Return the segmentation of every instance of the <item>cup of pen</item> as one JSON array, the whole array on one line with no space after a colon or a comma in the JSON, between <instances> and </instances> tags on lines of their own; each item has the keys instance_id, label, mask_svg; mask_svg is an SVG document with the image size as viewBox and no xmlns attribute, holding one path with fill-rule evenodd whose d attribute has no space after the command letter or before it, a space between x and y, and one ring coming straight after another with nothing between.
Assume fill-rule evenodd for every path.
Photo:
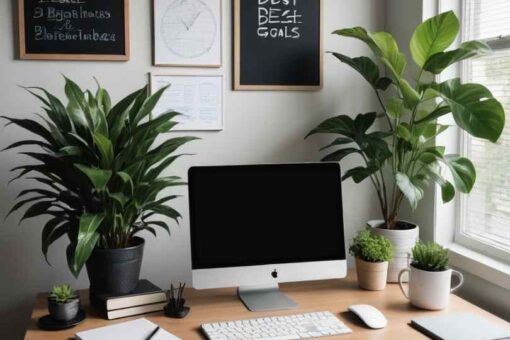
<instances>
[{"instance_id":1,"label":"cup of pen","mask_svg":"<svg viewBox=\"0 0 510 340\"><path fill-rule=\"evenodd\" d=\"M190 308L185 306L185 300L183 296L185 284L179 283L179 287L175 288L173 284L171 284L171 288L168 295L168 304L164 307L165 315L169 317L176 318L183 318L189 314Z\"/></svg>"}]
</instances>

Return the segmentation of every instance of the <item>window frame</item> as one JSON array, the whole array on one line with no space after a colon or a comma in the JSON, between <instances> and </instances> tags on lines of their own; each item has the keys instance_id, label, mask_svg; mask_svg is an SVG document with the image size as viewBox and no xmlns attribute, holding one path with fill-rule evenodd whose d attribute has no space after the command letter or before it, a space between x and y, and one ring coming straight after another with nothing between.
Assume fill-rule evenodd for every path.
<instances>
[{"instance_id":1,"label":"window frame","mask_svg":"<svg viewBox=\"0 0 510 340\"><path fill-rule=\"evenodd\" d=\"M501 248L497 243L489 239L465 233L462 229L465 224L466 215L464 211L468 198L466 194L458 198L458 203L455 208L455 218L457 222L454 229L453 242L480 253L508 264L510 264L510 250ZM510 35L493 37L482 40L490 46L495 51L510 50ZM458 141L458 150L461 155L467 155L467 144L469 136L465 131L460 131ZM466 33L467 29L465 24L466 9L465 2L461 1L460 5L461 25L461 31L462 41L466 41ZM460 66L458 70L461 81L467 78L468 70L468 62L461 62Z\"/></svg>"}]
</instances>

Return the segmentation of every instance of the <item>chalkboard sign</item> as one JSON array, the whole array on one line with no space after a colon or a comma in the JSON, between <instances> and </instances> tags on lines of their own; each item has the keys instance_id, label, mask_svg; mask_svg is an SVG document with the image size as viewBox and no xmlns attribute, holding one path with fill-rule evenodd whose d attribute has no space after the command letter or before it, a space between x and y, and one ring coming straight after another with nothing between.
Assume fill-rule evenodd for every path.
<instances>
[{"instance_id":1,"label":"chalkboard sign","mask_svg":"<svg viewBox=\"0 0 510 340\"><path fill-rule=\"evenodd\" d=\"M129 7L128 0L18 0L20 44L20 59L80 60L129 60Z\"/></svg>"},{"instance_id":2,"label":"chalkboard sign","mask_svg":"<svg viewBox=\"0 0 510 340\"><path fill-rule=\"evenodd\" d=\"M323 62L322 41L322 0L234 0L234 89L239 90L319 90L322 85L322 66Z\"/></svg>"}]
</instances>

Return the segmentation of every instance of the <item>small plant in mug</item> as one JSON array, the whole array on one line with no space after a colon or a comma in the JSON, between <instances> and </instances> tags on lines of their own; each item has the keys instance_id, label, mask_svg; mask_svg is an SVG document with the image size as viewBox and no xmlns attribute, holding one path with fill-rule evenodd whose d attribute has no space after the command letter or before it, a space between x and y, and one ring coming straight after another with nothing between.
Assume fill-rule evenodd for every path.
<instances>
[{"instance_id":1,"label":"small plant in mug","mask_svg":"<svg viewBox=\"0 0 510 340\"><path fill-rule=\"evenodd\" d=\"M76 299L77 297L76 293L74 292L69 284L65 284L58 286L60 285L53 286L52 290L50 294L50 299L53 301L57 303L64 304L69 302L72 300Z\"/></svg>"},{"instance_id":2,"label":"small plant in mug","mask_svg":"<svg viewBox=\"0 0 510 340\"><path fill-rule=\"evenodd\" d=\"M444 271L448 269L449 258L447 249L435 243L431 242L426 243L418 242L412 250L412 260L411 265L418 269L435 272Z\"/></svg>"},{"instance_id":3,"label":"small plant in mug","mask_svg":"<svg viewBox=\"0 0 510 340\"><path fill-rule=\"evenodd\" d=\"M364 261L371 262L383 262L391 260L393 256L393 248L391 242L386 238L382 236L373 234L366 230L361 230L353 240L352 244L350 245L349 252L352 256L356 257Z\"/></svg>"}]
</instances>

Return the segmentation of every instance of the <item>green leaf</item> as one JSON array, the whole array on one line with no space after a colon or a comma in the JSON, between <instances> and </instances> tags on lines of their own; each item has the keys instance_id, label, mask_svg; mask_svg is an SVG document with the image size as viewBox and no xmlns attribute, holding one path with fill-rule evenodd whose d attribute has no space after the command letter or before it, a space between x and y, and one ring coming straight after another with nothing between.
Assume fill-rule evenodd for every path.
<instances>
[{"instance_id":1,"label":"green leaf","mask_svg":"<svg viewBox=\"0 0 510 340\"><path fill-rule=\"evenodd\" d=\"M21 218L20 222L28 218L31 218L42 215L47 214L49 209L52 205L54 201L42 201L34 204L28 208L22 218Z\"/></svg>"},{"instance_id":2,"label":"green leaf","mask_svg":"<svg viewBox=\"0 0 510 340\"><path fill-rule=\"evenodd\" d=\"M404 54L400 52L397 44L394 38L390 33L384 32L378 32L374 33L370 33L369 35L372 39L380 52L378 54L381 58L384 63L388 67L395 77L400 77L403 73L406 66L406 60Z\"/></svg>"},{"instance_id":3,"label":"green leaf","mask_svg":"<svg viewBox=\"0 0 510 340\"><path fill-rule=\"evenodd\" d=\"M376 89L378 89L384 91L393 83L392 79L387 77L383 77L379 79L378 79L375 85Z\"/></svg>"},{"instance_id":4,"label":"green leaf","mask_svg":"<svg viewBox=\"0 0 510 340\"><path fill-rule=\"evenodd\" d=\"M88 167L81 164L74 164L74 166L84 173L90 180L94 186L97 191L104 191L105 188L112 175L112 171Z\"/></svg>"},{"instance_id":5,"label":"green leaf","mask_svg":"<svg viewBox=\"0 0 510 340\"><path fill-rule=\"evenodd\" d=\"M429 59L432 56L443 51L451 45L455 39L459 31L459 21L457 17L452 11L449 11L433 17L418 25L412 36L410 43L410 51L413 59L419 67L423 67Z\"/></svg>"},{"instance_id":6,"label":"green leaf","mask_svg":"<svg viewBox=\"0 0 510 340\"><path fill-rule=\"evenodd\" d=\"M321 148L320 151L321 151L328 148L339 145L348 144L353 142L353 140L349 138L341 137L339 137L334 140L334 141L327 145Z\"/></svg>"},{"instance_id":7,"label":"green leaf","mask_svg":"<svg viewBox=\"0 0 510 340\"><path fill-rule=\"evenodd\" d=\"M343 149L340 149L334 152L329 154L320 160L323 162L339 162L345 157L351 154L356 153L360 154L360 150L353 148L347 148Z\"/></svg>"},{"instance_id":8,"label":"green leaf","mask_svg":"<svg viewBox=\"0 0 510 340\"><path fill-rule=\"evenodd\" d=\"M94 141L100 153L102 162L102 166L106 168L110 168L113 162L114 158L114 152L112 142L105 136L98 132L94 132L92 135Z\"/></svg>"},{"instance_id":9,"label":"green leaf","mask_svg":"<svg viewBox=\"0 0 510 340\"><path fill-rule=\"evenodd\" d=\"M379 68L371 59L367 57L363 57L351 58L347 56L337 53L332 53L336 58L350 66L359 73L374 87L379 79Z\"/></svg>"},{"instance_id":10,"label":"green leaf","mask_svg":"<svg viewBox=\"0 0 510 340\"><path fill-rule=\"evenodd\" d=\"M63 227L58 227L66 221L66 219L62 217L58 216L51 219L47 222L43 228L42 235L42 251L46 261L49 263L47 257L47 253L50 245L57 239L66 233L67 228Z\"/></svg>"},{"instance_id":11,"label":"green leaf","mask_svg":"<svg viewBox=\"0 0 510 340\"><path fill-rule=\"evenodd\" d=\"M390 97L385 104L386 111L389 116L394 119L400 118L402 116L404 109L403 101L396 97Z\"/></svg>"},{"instance_id":12,"label":"green leaf","mask_svg":"<svg viewBox=\"0 0 510 340\"><path fill-rule=\"evenodd\" d=\"M468 193L471 191L476 180L476 171L474 166L470 160L466 158L455 155L447 155L444 159L452 174L454 181L455 186L457 190L464 193Z\"/></svg>"},{"instance_id":13,"label":"green leaf","mask_svg":"<svg viewBox=\"0 0 510 340\"><path fill-rule=\"evenodd\" d=\"M362 41L366 43L372 50L375 54L380 55L381 52L373 40L365 29L361 27L352 27L354 28L349 28L337 30L336 30L331 34L334 34L342 36L354 38Z\"/></svg>"},{"instance_id":14,"label":"green leaf","mask_svg":"<svg viewBox=\"0 0 510 340\"><path fill-rule=\"evenodd\" d=\"M121 208L123 208L130 198L122 193L118 192L116 193L108 193L108 195L120 204Z\"/></svg>"},{"instance_id":15,"label":"green leaf","mask_svg":"<svg viewBox=\"0 0 510 340\"><path fill-rule=\"evenodd\" d=\"M104 218L104 214L85 214L80 217L77 244L74 253L74 257L72 271L75 277L78 276L83 266L90 256L99 238L99 234L97 230Z\"/></svg>"},{"instance_id":16,"label":"green leaf","mask_svg":"<svg viewBox=\"0 0 510 340\"><path fill-rule=\"evenodd\" d=\"M357 139L359 140L373 124L375 121L376 117L376 113L374 112L371 112L363 114L358 114L355 118L354 123L354 127L356 134Z\"/></svg>"},{"instance_id":17,"label":"green leaf","mask_svg":"<svg viewBox=\"0 0 510 340\"><path fill-rule=\"evenodd\" d=\"M398 78L398 86L401 91L404 98L404 104L405 102L407 108L412 109L417 105L420 100L420 96L419 95L410 85L406 80L402 78Z\"/></svg>"},{"instance_id":18,"label":"green leaf","mask_svg":"<svg viewBox=\"0 0 510 340\"><path fill-rule=\"evenodd\" d=\"M444 203L450 202L455 196L455 189L453 185L448 181L441 176L440 172L440 167L436 166L437 162L426 167L425 166L425 170L430 177L441 187L442 199Z\"/></svg>"},{"instance_id":19,"label":"green leaf","mask_svg":"<svg viewBox=\"0 0 510 340\"><path fill-rule=\"evenodd\" d=\"M496 142L499 138L503 130L505 123L505 113L501 103L496 100L488 89L482 85L478 84L461 84L459 79L455 78L441 83L439 89L439 94L444 98L452 112L457 125L475 137L486 139L492 142Z\"/></svg>"},{"instance_id":20,"label":"green leaf","mask_svg":"<svg viewBox=\"0 0 510 340\"><path fill-rule=\"evenodd\" d=\"M410 141L411 139L411 133L407 127L403 124L399 124L397 127L397 132L399 137L407 141Z\"/></svg>"},{"instance_id":21,"label":"green leaf","mask_svg":"<svg viewBox=\"0 0 510 340\"><path fill-rule=\"evenodd\" d=\"M416 180L410 179L405 173L398 172L395 177L397 186L402 192L409 202L413 210L417 207L418 203L423 197L423 190L418 184Z\"/></svg>"},{"instance_id":22,"label":"green leaf","mask_svg":"<svg viewBox=\"0 0 510 340\"><path fill-rule=\"evenodd\" d=\"M320 124L306 135L305 139L314 134L321 133L330 133L343 135L351 139L355 139L354 120L350 117L346 115L342 115L327 119Z\"/></svg>"},{"instance_id":23,"label":"green leaf","mask_svg":"<svg viewBox=\"0 0 510 340\"><path fill-rule=\"evenodd\" d=\"M369 165L368 167L356 167L349 170L342 177L342 181L352 177L355 183L359 183L376 172L379 168L377 166L373 165Z\"/></svg>"},{"instance_id":24,"label":"green leaf","mask_svg":"<svg viewBox=\"0 0 510 340\"><path fill-rule=\"evenodd\" d=\"M424 66L425 70L435 74L439 74L445 69L449 66L460 61L474 57L489 55L492 51L490 47L486 43L479 41L469 41L461 44L458 49L450 51L444 52L440 52L433 55L430 58Z\"/></svg>"}]
</instances>

